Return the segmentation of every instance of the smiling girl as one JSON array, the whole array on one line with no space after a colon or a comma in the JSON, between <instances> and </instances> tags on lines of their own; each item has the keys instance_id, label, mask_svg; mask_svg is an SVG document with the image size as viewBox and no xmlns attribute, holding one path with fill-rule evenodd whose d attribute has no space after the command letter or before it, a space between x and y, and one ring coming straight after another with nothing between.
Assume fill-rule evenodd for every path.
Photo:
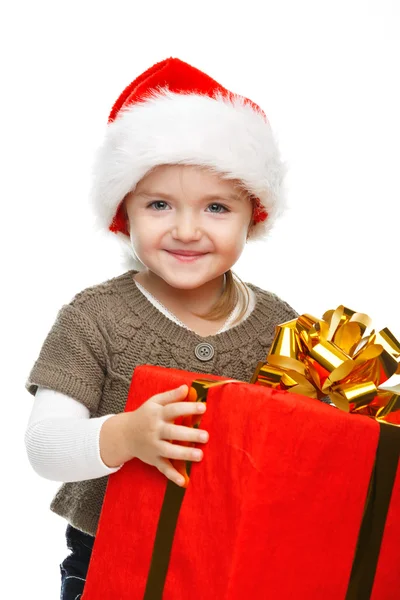
<instances>
[{"instance_id":1,"label":"smiling girl","mask_svg":"<svg viewBox=\"0 0 400 600\"><path fill-rule=\"evenodd\" d=\"M243 251L252 217L252 205L249 199L244 197L236 182L222 179L217 175L196 166L160 166L144 177L126 199L126 213L131 225L130 234L136 254L147 268L135 275L135 281L141 284L182 322L203 336L212 335L220 330L226 319L225 313L211 319L202 317L199 313L207 313L216 305L222 294L225 283L224 276L237 261ZM237 304L235 297L231 297L229 309L233 310Z\"/></svg>"},{"instance_id":2,"label":"smiling girl","mask_svg":"<svg viewBox=\"0 0 400 600\"><path fill-rule=\"evenodd\" d=\"M283 168L268 120L262 110L251 101L228 91L206 74L177 59L170 58L151 67L124 90L112 109L104 142L97 155L92 194L92 202L99 227L117 236L128 253L131 268L120 275L79 292L69 303L62 306L26 382L26 388L35 398L25 437L29 461L40 476L63 482L52 502L50 509L67 520L66 540L71 552L61 564L61 600L78 599L82 594L108 477L133 457L152 465L178 485L185 483L170 459L201 461L202 449L173 443L169 440L203 444L209 439L206 431L173 424L178 417L205 411L205 404L186 402L187 385L152 397L131 413L124 410L133 371L139 364L150 364L249 381L259 359L268 353L277 324L297 317L297 313L275 294L239 280L232 271L248 240L264 238L284 206Z\"/></svg>"}]
</instances>

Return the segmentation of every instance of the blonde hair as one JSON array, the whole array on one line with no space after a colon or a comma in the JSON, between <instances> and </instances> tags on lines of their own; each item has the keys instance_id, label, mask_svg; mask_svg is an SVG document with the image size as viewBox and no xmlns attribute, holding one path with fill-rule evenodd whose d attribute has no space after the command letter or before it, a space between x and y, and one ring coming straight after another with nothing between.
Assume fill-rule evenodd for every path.
<instances>
[{"instance_id":1,"label":"blonde hair","mask_svg":"<svg viewBox=\"0 0 400 600\"><path fill-rule=\"evenodd\" d=\"M246 312L248 308L250 300L249 292L247 287L241 279L229 269L225 274L226 278L225 287L223 292L219 299L208 313L203 314L193 313L197 316L211 321L218 320L223 318L227 319L236 306L239 304L240 308L238 314L231 325L234 325L240 321Z\"/></svg>"}]
</instances>

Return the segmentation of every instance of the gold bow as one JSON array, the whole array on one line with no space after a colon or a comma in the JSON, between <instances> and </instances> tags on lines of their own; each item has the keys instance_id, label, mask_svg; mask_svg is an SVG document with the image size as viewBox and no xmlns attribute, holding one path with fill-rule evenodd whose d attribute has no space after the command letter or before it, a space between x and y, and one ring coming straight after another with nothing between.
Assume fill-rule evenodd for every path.
<instances>
[{"instance_id":1,"label":"gold bow","mask_svg":"<svg viewBox=\"0 0 400 600\"><path fill-rule=\"evenodd\" d=\"M384 388L380 386L394 374L400 374L400 344L387 327L377 333L370 329L371 320L368 315L355 312L341 304L336 310L328 310L320 320L308 314L304 314L295 319L277 326L274 340L265 362L259 362L250 382L318 399L328 397L337 407L347 412L363 414L384 422L400 426L400 384Z\"/></svg>"}]
</instances>

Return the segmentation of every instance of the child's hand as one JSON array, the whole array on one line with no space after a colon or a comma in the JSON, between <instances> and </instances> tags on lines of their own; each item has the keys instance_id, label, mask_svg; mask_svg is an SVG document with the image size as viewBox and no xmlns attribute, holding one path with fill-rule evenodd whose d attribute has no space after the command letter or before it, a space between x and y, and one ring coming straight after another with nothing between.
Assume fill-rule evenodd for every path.
<instances>
[{"instance_id":1,"label":"child's hand","mask_svg":"<svg viewBox=\"0 0 400 600\"><path fill-rule=\"evenodd\" d=\"M199 449L171 443L172 440L196 443L208 441L208 433L201 429L173 424L173 421L182 416L204 414L206 407L204 403L198 402L182 401L186 398L188 391L188 386L184 385L178 388L156 395L150 398L134 411L119 414L104 423L102 430L114 419L119 419L119 434L122 445L119 464L135 457L146 463L154 466L169 479L179 485L183 485L185 481L181 474L174 468L169 459L200 461L204 453Z\"/></svg>"}]
</instances>

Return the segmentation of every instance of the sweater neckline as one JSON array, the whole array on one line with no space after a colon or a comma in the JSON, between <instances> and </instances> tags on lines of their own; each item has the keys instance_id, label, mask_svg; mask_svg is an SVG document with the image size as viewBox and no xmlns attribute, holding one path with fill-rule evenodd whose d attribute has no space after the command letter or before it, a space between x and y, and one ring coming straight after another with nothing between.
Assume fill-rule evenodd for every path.
<instances>
[{"instance_id":1,"label":"sweater neckline","mask_svg":"<svg viewBox=\"0 0 400 600\"><path fill-rule=\"evenodd\" d=\"M135 283L134 276L138 271L130 270L114 279L114 284L129 311L139 318L158 335L175 347L186 347L195 343L207 342L216 345L220 348L231 351L233 347L238 347L255 339L270 324L271 316L268 303L262 302L261 291L257 286L250 283L245 283L255 292L255 304L253 310L247 318L229 329L209 336L203 336L172 321L155 307L139 289Z\"/></svg>"},{"instance_id":2,"label":"sweater neckline","mask_svg":"<svg viewBox=\"0 0 400 600\"><path fill-rule=\"evenodd\" d=\"M143 286L138 281L134 280L135 285L139 288L143 295L145 295L156 308L162 312L169 318L180 326L190 331L190 328L177 318L178 317L167 308ZM231 327L230 323L234 321L238 312L238 307L235 306L223 324L215 335ZM249 290L251 298L249 307L247 309L246 314L242 316L241 320L247 319L254 307L254 302L255 294L250 288L246 288Z\"/></svg>"}]
</instances>

